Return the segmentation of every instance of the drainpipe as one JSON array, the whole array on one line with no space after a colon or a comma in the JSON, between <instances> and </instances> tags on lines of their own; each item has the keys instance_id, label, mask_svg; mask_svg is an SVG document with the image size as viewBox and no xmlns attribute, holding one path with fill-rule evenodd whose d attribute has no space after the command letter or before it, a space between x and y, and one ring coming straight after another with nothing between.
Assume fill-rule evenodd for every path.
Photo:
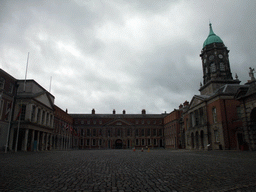
<instances>
[{"instance_id":1,"label":"drainpipe","mask_svg":"<svg viewBox=\"0 0 256 192\"><path fill-rule=\"evenodd\" d=\"M230 140L229 129L227 117L226 104L225 100L223 100L224 102L224 108L225 114L226 126L227 130L228 142L228 148L230 151Z\"/></svg>"},{"instance_id":2,"label":"drainpipe","mask_svg":"<svg viewBox=\"0 0 256 192\"><path fill-rule=\"evenodd\" d=\"M243 100L244 110L245 118L246 128L247 134L249 145L250 150L252 150L251 147L250 137L248 127L248 122L246 110L245 103L244 99L241 100Z\"/></svg>"}]
</instances>

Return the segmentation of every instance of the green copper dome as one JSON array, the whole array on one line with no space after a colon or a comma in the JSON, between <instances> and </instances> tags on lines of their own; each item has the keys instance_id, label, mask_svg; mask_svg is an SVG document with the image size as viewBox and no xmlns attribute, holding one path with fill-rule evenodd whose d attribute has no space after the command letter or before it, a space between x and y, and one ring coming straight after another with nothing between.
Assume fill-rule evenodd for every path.
<instances>
[{"instance_id":1,"label":"green copper dome","mask_svg":"<svg viewBox=\"0 0 256 192\"><path fill-rule=\"evenodd\" d=\"M210 28L210 31L208 36L206 40L204 41L203 48L207 45L214 43L223 43L223 42L220 37L215 34L212 29L211 23L209 24Z\"/></svg>"}]
</instances>

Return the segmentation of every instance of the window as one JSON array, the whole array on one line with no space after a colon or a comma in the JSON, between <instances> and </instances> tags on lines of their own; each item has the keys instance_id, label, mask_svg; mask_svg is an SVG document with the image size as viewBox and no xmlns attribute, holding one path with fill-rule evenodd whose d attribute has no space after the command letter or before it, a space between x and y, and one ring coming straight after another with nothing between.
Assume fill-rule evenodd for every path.
<instances>
[{"instance_id":1,"label":"window","mask_svg":"<svg viewBox=\"0 0 256 192\"><path fill-rule=\"evenodd\" d=\"M90 120L89 121L88 119L87 124L90 124Z\"/></svg>"},{"instance_id":2,"label":"window","mask_svg":"<svg viewBox=\"0 0 256 192\"><path fill-rule=\"evenodd\" d=\"M211 68L211 72L216 72L216 67L215 63L211 63L210 68Z\"/></svg>"},{"instance_id":3,"label":"window","mask_svg":"<svg viewBox=\"0 0 256 192\"><path fill-rule=\"evenodd\" d=\"M139 145L139 139L136 139L136 145Z\"/></svg>"},{"instance_id":4,"label":"window","mask_svg":"<svg viewBox=\"0 0 256 192\"><path fill-rule=\"evenodd\" d=\"M21 120L25 120L26 110L26 106L27 105L23 104L21 106Z\"/></svg>"},{"instance_id":5,"label":"window","mask_svg":"<svg viewBox=\"0 0 256 192\"><path fill-rule=\"evenodd\" d=\"M242 111L240 106L238 106L236 107L237 111L237 115L240 120L242 117Z\"/></svg>"},{"instance_id":6,"label":"window","mask_svg":"<svg viewBox=\"0 0 256 192\"><path fill-rule=\"evenodd\" d=\"M7 102L7 105L5 115L5 120L8 121L10 116L11 110L11 102ZM1 106L0 105L0 107L1 107ZM1 110L1 109L0 108L0 110Z\"/></svg>"},{"instance_id":7,"label":"window","mask_svg":"<svg viewBox=\"0 0 256 192\"><path fill-rule=\"evenodd\" d=\"M159 129L159 136L162 136L162 129Z\"/></svg>"},{"instance_id":8,"label":"window","mask_svg":"<svg viewBox=\"0 0 256 192\"><path fill-rule=\"evenodd\" d=\"M154 139L154 146L158 145L157 144L157 139Z\"/></svg>"},{"instance_id":9,"label":"window","mask_svg":"<svg viewBox=\"0 0 256 192\"><path fill-rule=\"evenodd\" d=\"M90 144L90 139L87 139L86 141L86 145L89 146Z\"/></svg>"},{"instance_id":10,"label":"window","mask_svg":"<svg viewBox=\"0 0 256 192\"><path fill-rule=\"evenodd\" d=\"M1 77L0 80L0 89L4 89L5 79Z\"/></svg>"},{"instance_id":11,"label":"window","mask_svg":"<svg viewBox=\"0 0 256 192\"><path fill-rule=\"evenodd\" d=\"M40 123L41 110L39 109L38 108L37 117L37 123Z\"/></svg>"},{"instance_id":12,"label":"window","mask_svg":"<svg viewBox=\"0 0 256 192\"><path fill-rule=\"evenodd\" d=\"M13 88L14 86L11 82L9 88L9 93L12 94L13 92Z\"/></svg>"},{"instance_id":13,"label":"window","mask_svg":"<svg viewBox=\"0 0 256 192\"><path fill-rule=\"evenodd\" d=\"M156 136L156 129L153 129L153 136Z\"/></svg>"},{"instance_id":14,"label":"window","mask_svg":"<svg viewBox=\"0 0 256 192\"><path fill-rule=\"evenodd\" d=\"M87 133L86 134L87 136L91 136L90 131L90 129L87 129Z\"/></svg>"},{"instance_id":15,"label":"window","mask_svg":"<svg viewBox=\"0 0 256 192\"><path fill-rule=\"evenodd\" d=\"M117 136L121 136L121 130L119 128L117 131Z\"/></svg>"},{"instance_id":16,"label":"window","mask_svg":"<svg viewBox=\"0 0 256 192\"><path fill-rule=\"evenodd\" d=\"M81 130L80 133L81 131L81 136L84 136L84 130L82 128Z\"/></svg>"},{"instance_id":17,"label":"window","mask_svg":"<svg viewBox=\"0 0 256 192\"><path fill-rule=\"evenodd\" d=\"M46 113L46 125L48 125L49 121L49 113Z\"/></svg>"},{"instance_id":18,"label":"window","mask_svg":"<svg viewBox=\"0 0 256 192\"><path fill-rule=\"evenodd\" d=\"M99 129L99 136L103 135L102 134L102 129Z\"/></svg>"},{"instance_id":19,"label":"window","mask_svg":"<svg viewBox=\"0 0 256 192\"><path fill-rule=\"evenodd\" d=\"M141 129L141 136L145 136L145 130L143 129Z\"/></svg>"},{"instance_id":20,"label":"window","mask_svg":"<svg viewBox=\"0 0 256 192\"><path fill-rule=\"evenodd\" d=\"M80 145L83 146L84 144L84 140L82 138L80 141Z\"/></svg>"},{"instance_id":21,"label":"window","mask_svg":"<svg viewBox=\"0 0 256 192\"><path fill-rule=\"evenodd\" d=\"M138 129L136 129L135 132L135 136L138 136Z\"/></svg>"},{"instance_id":22,"label":"window","mask_svg":"<svg viewBox=\"0 0 256 192\"><path fill-rule=\"evenodd\" d=\"M147 124L150 124L150 121L148 119Z\"/></svg>"},{"instance_id":23,"label":"window","mask_svg":"<svg viewBox=\"0 0 256 192\"><path fill-rule=\"evenodd\" d=\"M2 100L0 100L0 118L1 120L2 116L4 101Z\"/></svg>"},{"instance_id":24,"label":"window","mask_svg":"<svg viewBox=\"0 0 256 192\"><path fill-rule=\"evenodd\" d=\"M214 132L215 142L219 142L219 134L218 130L214 130Z\"/></svg>"},{"instance_id":25,"label":"window","mask_svg":"<svg viewBox=\"0 0 256 192\"><path fill-rule=\"evenodd\" d=\"M149 138L148 140L148 146L152 145L151 144L151 140Z\"/></svg>"},{"instance_id":26,"label":"window","mask_svg":"<svg viewBox=\"0 0 256 192\"><path fill-rule=\"evenodd\" d=\"M213 123L217 123L217 114L215 106L214 108L213 106L212 111Z\"/></svg>"},{"instance_id":27,"label":"window","mask_svg":"<svg viewBox=\"0 0 256 192\"><path fill-rule=\"evenodd\" d=\"M96 140L94 138L92 141L92 145L95 146L96 142Z\"/></svg>"},{"instance_id":28,"label":"window","mask_svg":"<svg viewBox=\"0 0 256 192\"><path fill-rule=\"evenodd\" d=\"M144 120L143 121L142 119L141 124L144 124Z\"/></svg>"},{"instance_id":29,"label":"window","mask_svg":"<svg viewBox=\"0 0 256 192\"><path fill-rule=\"evenodd\" d=\"M127 132L127 136L130 136L130 129L128 129Z\"/></svg>"},{"instance_id":30,"label":"window","mask_svg":"<svg viewBox=\"0 0 256 192\"><path fill-rule=\"evenodd\" d=\"M84 121L82 119L81 124L84 124Z\"/></svg>"},{"instance_id":31,"label":"window","mask_svg":"<svg viewBox=\"0 0 256 192\"><path fill-rule=\"evenodd\" d=\"M102 120L101 121L100 119L99 124L102 124Z\"/></svg>"},{"instance_id":32,"label":"window","mask_svg":"<svg viewBox=\"0 0 256 192\"><path fill-rule=\"evenodd\" d=\"M31 122L34 122L35 120L35 112L36 108L33 104L32 108L31 117Z\"/></svg>"},{"instance_id":33,"label":"window","mask_svg":"<svg viewBox=\"0 0 256 192\"><path fill-rule=\"evenodd\" d=\"M220 71L225 71L225 66L223 62L221 62L220 65Z\"/></svg>"},{"instance_id":34,"label":"window","mask_svg":"<svg viewBox=\"0 0 256 192\"><path fill-rule=\"evenodd\" d=\"M109 128L107 131L107 137L108 135L109 137L111 132Z\"/></svg>"},{"instance_id":35,"label":"window","mask_svg":"<svg viewBox=\"0 0 256 192\"><path fill-rule=\"evenodd\" d=\"M93 124L96 124L96 120L95 121L94 119Z\"/></svg>"},{"instance_id":36,"label":"window","mask_svg":"<svg viewBox=\"0 0 256 192\"><path fill-rule=\"evenodd\" d=\"M103 145L102 144L102 139L99 139L99 146Z\"/></svg>"},{"instance_id":37,"label":"window","mask_svg":"<svg viewBox=\"0 0 256 192\"><path fill-rule=\"evenodd\" d=\"M96 136L96 129L93 129L93 136Z\"/></svg>"},{"instance_id":38,"label":"window","mask_svg":"<svg viewBox=\"0 0 256 192\"><path fill-rule=\"evenodd\" d=\"M151 132L150 129L147 129L147 136L150 136Z\"/></svg>"},{"instance_id":39,"label":"window","mask_svg":"<svg viewBox=\"0 0 256 192\"><path fill-rule=\"evenodd\" d=\"M141 145L145 145L144 140L143 138L141 141Z\"/></svg>"}]
</instances>

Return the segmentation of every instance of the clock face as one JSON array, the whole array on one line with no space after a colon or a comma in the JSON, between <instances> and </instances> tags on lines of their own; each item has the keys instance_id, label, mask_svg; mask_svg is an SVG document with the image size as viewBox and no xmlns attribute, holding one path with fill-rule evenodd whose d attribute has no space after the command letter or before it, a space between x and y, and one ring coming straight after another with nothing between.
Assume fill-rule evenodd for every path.
<instances>
[{"instance_id":1,"label":"clock face","mask_svg":"<svg viewBox=\"0 0 256 192\"><path fill-rule=\"evenodd\" d=\"M224 55L220 54L218 55L221 60L223 57L223 56Z\"/></svg>"},{"instance_id":2,"label":"clock face","mask_svg":"<svg viewBox=\"0 0 256 192\"><path fill-rule=\"evenodd\" d=\"M209 60L213 60L214 58L214 56L212 55L210 55Z\"/></svg>"}]
</instances>

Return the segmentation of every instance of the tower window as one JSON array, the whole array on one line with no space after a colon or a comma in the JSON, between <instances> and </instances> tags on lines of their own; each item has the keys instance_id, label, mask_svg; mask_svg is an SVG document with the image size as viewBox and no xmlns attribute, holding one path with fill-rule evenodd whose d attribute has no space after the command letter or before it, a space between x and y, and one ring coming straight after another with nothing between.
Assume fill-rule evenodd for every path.
<instances>
[{"instance_id":1,"label":"tower window","mask_svg":"<svg viewBox=\"0 0 256 192\"><path fill-rule=\"evenodd\" d=\"M211 68L211 72L216 72L216 67L215 63L211 63L210 68Z\"/></svg>"},{"instance_id":2,"label":"tower window","mask_svg":"<svg viewBox=\"0 0 256 192\"><path fill-rule=\"evenodd\" d=\"M225 66L223 62L221 62L220 65L220 71L225 71Z\"/></svg>"}]
</instances>

